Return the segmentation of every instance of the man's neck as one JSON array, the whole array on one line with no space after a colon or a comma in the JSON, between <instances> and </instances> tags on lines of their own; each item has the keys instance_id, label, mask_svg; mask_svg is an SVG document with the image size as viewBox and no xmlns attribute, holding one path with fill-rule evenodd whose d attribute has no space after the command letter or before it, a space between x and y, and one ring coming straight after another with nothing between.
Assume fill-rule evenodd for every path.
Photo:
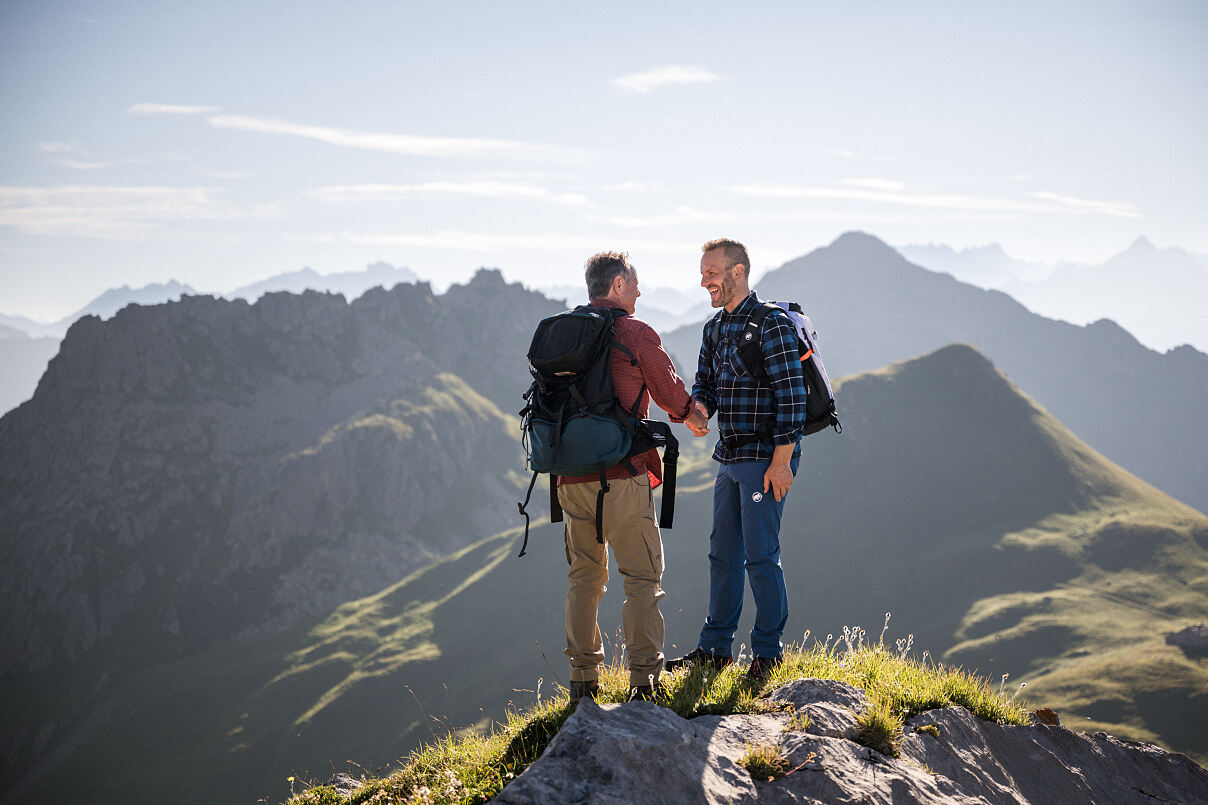
<instances>
[{"instance_id":1,"label":"man's neck","mask_svg":"<svg viewBox=\"0 0 1208 805\"><path fill-rule=\"evenodd\" d=\"M732 313L750 296L750 288L745 289L740 289L730 303L725 306L727 312Z\"/></svg>"}]
</instances>

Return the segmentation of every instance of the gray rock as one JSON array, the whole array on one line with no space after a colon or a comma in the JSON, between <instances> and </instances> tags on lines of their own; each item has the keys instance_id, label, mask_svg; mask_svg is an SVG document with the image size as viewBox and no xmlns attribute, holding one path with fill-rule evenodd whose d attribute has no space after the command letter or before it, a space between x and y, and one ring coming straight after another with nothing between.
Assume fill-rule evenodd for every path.
<instances>
[{"instance_id":1,"label":"gray rock","mask_svg":"<svg viewBox=\"0 0 1208 805\"><path fill-rule=\"evenodd\" d=\"M1008 727L980 721L962 707L937 710L909 721L902 757L893 759L848 740L824 734L788 730L790 714L702 717L689 721L648 702L600 706L586 700L566 723L541 757L493 800L511 805L546 803L812 803L919 803L953 805L1005 803L1103 803L1208 802L1208 773L1184 756L1098 734L1089 737L1056 726ZM797 680L774 691L771 698L798 703L802 710L818 715L817 730L832 731L852 722L867 703L862 693L850 686L826 680ZM791 772L775 780L754 780L738 761L754 745L780 745ZM912 728L932 724L940 730L939 739Z\"/></svg>"},{"instance_id":2,"label":"gray rock","mask_svg":"<svg viewBox=\"0 0 1208 805\"><path fill-rule=\"evenodd\" d=\"M868 701L863 691L850 685L836 680L816 679L796 679L773 691L770 698L775 701L787 701L793 704L796 710L809 716L809 733L828 737L849 738L854 735L859 715L868 709Z\"/></svg>"},{"instance_id":3,"label":"gray rock","mask_svg":"<svg viewBox=\"0 0 1208 805\"><path fill-rule=\"evenodd\" d=\"M982 721L961 706L928 712L908 722L902 755L953 781L964 790L975 791L989 803L1109 803L1208 802L1208 772L1184 756L1152 745L1125 741L1101 732L1090 735L1055 726L1008 726ZM924 733L914 733L913 727L933 724L941 731L938 739Z\"/></svg>"},{"instance_id":4,"label":"gray rock","mask_svg":"<svg viewBox=\"0 0 1208 805\"><path fill-rule=\"evenodd\" d=\"M599 805L669 802L718 803L749 801L755 794L754 783L732 755L718 751L733 748L733 741L712 740L710 727L719 727L723 719L697 719L707 724L686 721L669 710L647 702L599 706L585 699L547 748L541 759L506 787L493 801L500 803L570 803L589 802Z\"/></svg>"}]
</instances>

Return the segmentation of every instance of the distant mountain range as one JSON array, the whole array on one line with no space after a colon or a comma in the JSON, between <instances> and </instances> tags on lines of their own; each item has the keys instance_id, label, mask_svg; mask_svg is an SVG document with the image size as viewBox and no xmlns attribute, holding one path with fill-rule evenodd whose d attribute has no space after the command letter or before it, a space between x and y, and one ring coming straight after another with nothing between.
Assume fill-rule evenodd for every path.
<instances>
[{"instance_id":1,"label":"distant mountain range","mask_svg":"<svg viewBox=\"0 0 1208 805\"><path fill-rule=\"evenodd\" d=\"M1208 721L1208 667L1162 639L1199 618L1208 604L1208 519L1106 461L1025 396L973 348L954 345L927 356L841 382L846 433L812 436L787 511L782 538L792 614L786 638L824 640L855 624L875 633L891 609L890 640L912 633L917 651L1026 684L1026 700L1058 709L1066 723L1157 741L1208 760L1208 739L1194 726ZM562 649L566 567L559 526L535 525L527 557L517 560L517 530L476 543L400 581L282 631L209 642L193 653L111 681L91 697L93 715L17 802L70 801L83 783L93 798L157 802L168 785L179 803L283 798L288 775L325 778L348 760L376 769L443 731L500 717L509 701L523 706L567 677ZM669 654L694 647L705 605L712 464L697 453L683 468L676 527L663 533ZM613 636L619 623L620 591L616 584L601 610L601 628ZM735 648L746 641L753 614L749 599ZM138 776L105 774L138 757ZM516 514L483 501L501 526ZM329 497L329 504L356 512L354 500Z\"/></svg>"},{"instance_id":2,"label":"distant mountain range","mask_svg":"<svg viewBox=\"0 0 1208 805\"><path fill-rule=\"evenodd\" d=\"M388 290L400 283L415 283L420 278L407 267L396 267L386 262L374 262L362 271L321 274L308 267L294 272L283 273L236 289L222 295L229 299L242 298L252 302L265 293L284 291L300 293L306 290L312 290L343 294L350 302L371 288L378 287Z\"/></svg>"},{"instance_id":3,"label":"distant mountain range","mask_svg":"<svg viewBox=\"0 0 1208 805\"><path fill-rule=\"evenodd\" d=\"M165 284L151 284L135 289L125 286L108 290L79 310L55 322L45 323L19 316L0 314L0 327L31 338L24 340L5 335L6 330L0 330L0 415L30 398L50 359L57 349L58 342L76 320L90 314L107 320L129 304L148 306L177 300L186 295L197 295L198 291L188 285L172 280ZM362 271L321 274L309 268L277 275L218 296L254 301L265 293L285 291L295 293L311 290L343 294L350 301L373 287L393 288L396 284L417 282L418 277L409 269L377 261Z\"/></svg>"},{"instance_id":4,"label":"distant mountain range","mask_svg":"<svg viewBox=\"0 0 1208 805\"><path fill-rule=\"evenodd\" d=\"M688 323L699 321L711 314L707 298L700 289L686 290L676 288L648 287L642 285L638 317L659 331L671 330ZM585 286L541 286L536 289L551 299L565 300L569 308L587 302Z\"/></svg>"},{"instance_id":5,"label":"distant mountain range","mask_svg":"<svg viewBox=\"0 0 1208 805\"><path fill-rule=\"evenodd\" d=\"M912 264L876 237L851 232L832 243L767 274L756 285L761 298L794 299L802 303L818 329L820 350L832 377L871 370L957 342L970 343L989 357L1017 384L1090 445L1140 477L1202 511L1208 511L1208 430L1203 423L1203 401L1208 398L1208 355L1186 346L1161 354L1146 348L1112 321L1101 321L1085 328L1035 315L1002 292L984 290ZM699 350L702 329L698 323L665 334L664 341L680 367L690 366Z\"/></svg>"},{"instance_id":6,"label":"distant mountain range","mask_svg":"<svg viewBox=\"0 0 1208 805\"><path fill-rule=\"evenodd\" d=\"M1004 291L1036 313L1077 324L1087 324L1105 318L1113 320L1146 345L1162 352L1186 343L1208 352L1208 317L1203 313L1208 304L1208 260L1177 248L1159 249L1145 238L1138 239L1128 250L1097 266L1066 263L1050 266L1013 260L997 245L957 252L946 246L906 246L899 251L917 265L949 273L967 283Z\"/></svg>"},{"instance_id":7,"label":"distant mountain range","mask_svg":"<svg viewBox=\"0 0 1208 805\"><path fill-rule=\"evenodd\" d=\"M1072 263L1049 264L1020 260L1009 256L1000 244L994 244L957 250L948 245L931 243L924 245L914 244L894 247L900 254L913 263L931 270L949 274L961 281L988 289L1001 289L1003 284L1015 281L1034 282L1043 280L1065 267L1077 267Z\"/></svg>"},{"instance_id":8,"label":"distant mountain range","mask_svg":"<svg viewBox=\"0 0 1208 805\"><path fill-rule=\"evenodd\" d=\"M33 337L47 336L61 338L76 320L87 315L110 318L128 304L152 305L179 299L182 295L198 293L191 287L173 280L163 284L151 284L135 289L125 285L107 290L77 311L55 322L45 323L23 317L0 314L0 324L19 330Z\"/></svg>"}]
</instances>

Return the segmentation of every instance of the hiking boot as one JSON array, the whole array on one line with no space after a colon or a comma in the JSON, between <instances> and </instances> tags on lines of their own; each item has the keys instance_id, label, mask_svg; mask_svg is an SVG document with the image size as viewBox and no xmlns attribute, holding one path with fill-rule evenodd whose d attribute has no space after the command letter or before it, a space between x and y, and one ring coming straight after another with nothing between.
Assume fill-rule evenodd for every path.
<instances>
[{"instance_id":1,"label":"hiking boot","mask_svg":"<svg viewBox=\"0 0 1208 805\"><path fill-rule=\"evenodd\" d=\"M671 671L684 667L690 667L694 665L704 663L718 670L725 668L733 663L732 657L713 653L702 648L698 647L684 656L666 661L664 670Z\"/></svg>"},{"instance_id":2,"label":"hiking boot","mask_svg":"<svg viewBox=\"0 0 1208 805\"><path fill-rule=\"evenodd\" d=\"M570 703L576 704L583 698L595 699L598 692L598 680L584 681L572 681L570 683Z\"/></svg>"},{"instance_id":3,"label":"hiking boot","mask_svg":"<svg viewBox=\"0 0 1208 805\"><path fill-rule=\"evenodd\" d=\"M660 682L653 685L648 685L630 686L629 691L628 701L655 701L657 696L662 692L662 686Z\"/></svg>"},{"instance_id":4,"label":"hiking boot","mask_svg":"<svg viewBox=\"0 0 1208 805\"><path fill-rule=\"evenodd\" d=\"M775 667L779 666L783 661L783 657L771 658L765 658L755 657L752 662L747 672L748 679L757 684L761 684L767 681Z\"/></svg>"}]
</instances>

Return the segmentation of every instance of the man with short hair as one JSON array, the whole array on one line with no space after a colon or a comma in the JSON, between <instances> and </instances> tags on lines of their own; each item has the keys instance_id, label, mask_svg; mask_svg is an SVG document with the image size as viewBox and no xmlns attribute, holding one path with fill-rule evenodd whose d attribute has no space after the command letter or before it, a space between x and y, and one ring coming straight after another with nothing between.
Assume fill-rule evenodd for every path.
<instances>
[{"instance_id":1,"label":"man with short hair","mask_svg":"<svg viewBox=\"0 0 1208 805\"><path fill-rule=\"evenodd\" d=\"M664 564L661 539L651 491L661 483L662 466L656 449L628 458L633 475L623 461L606 471L607 489L602 501L603 544L597 540L596 523L597 496L602 484L598 475L559 478L558 497L566 519L564 538L569 567L566 612L567 657L570 661L571 701L595 696L600 665L604 658L602 637L597 622L598 605L604 593L608 574L606 545L610 546L624 581L625 599L622 610L622 623L628 657L631 699L653 699L663 666L664 621L658 608ZM603 252L592 256L585 264L585 277L591 306L619 308L627 314L615 320L616 339L633 357L614 347L611 368L616 396L628 413L646 419L651 397L675 423L687 421L695 434L707 432L707 417L697 410L655 331L633 315L639 294L637 273L625 253Z\"/></svg>"},{"instance_id":2,"label":"man with short hair","mask_svg":"<svg viewBox=\"0 0 1208 805\"><path fill-rule=\"evenodd\" d=\"M787 592L780 560L779 531L784 504L799 464L807 394L799 359L796 333L788 316L778 309L764 317L759 334L762 366L743 366L739 339L756 337L745 329L749 317L762 303L749 287L750 261L745 245L723 237L703 244L700 268L702 285L709 293L713 308L723 308L705 326L692 395L705 416L718 415L719 440L712 457L720 464L714 485L714 515L710 543L710 590L707 616L695 651L666 663L667 671L702 661L720 669L733 662L732 644L741 611L748 576L757 610L750 643L755 658L747 674L761 683L783 659L782 635L788 618Z\"/></svg>"}]
</instances>

